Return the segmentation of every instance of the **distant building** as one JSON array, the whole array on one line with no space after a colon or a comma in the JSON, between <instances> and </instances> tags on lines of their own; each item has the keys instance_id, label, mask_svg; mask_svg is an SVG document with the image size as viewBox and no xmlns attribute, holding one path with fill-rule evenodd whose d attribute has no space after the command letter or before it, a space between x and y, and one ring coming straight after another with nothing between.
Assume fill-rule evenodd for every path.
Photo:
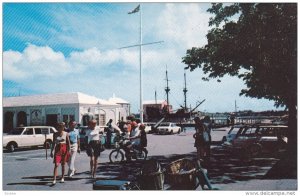
<instances>
[{"instance_id":1,"label":"distant building","mask_svg":"<svg viewBox=\"0 0 300 196\"><path fill-rule=\"evenodd\" d=\"M6 132L18 126L22 125L26 126L33 125L43 125L56 126L57 122L63 121L67 123L71 120L75 120L82 125L87 125L87 122L91 119L96 119L98 125L105 125L108 120L112 119L116 124L118 120L125 119L129 114L130 108L130 104L122 99L122 103L118 104L113 99L108 101L78 92L73 93L48 94L12 97L3 97L3 130Z\"/></svg>"},{"instance_id":2,"label":"distant building","mask_svg":"<svg viewBox=\"0 0 300 196\"><path fill-rule=\"evenodd\" d=\"M143 104L144 117L145 121L154 121L159 119L162 118L163 114L169 111L169 113L172 109L172 106L167 104L167 101L165 100L156 100L158 101L152 100L148 100L150 101L144 101Z\"/></svg>"},{"instance_id":3,"label":"distant building","mask_svg":"<svg viewBox=\"0 0 300 196\"><path fill-rule=\"evenodd\" d=\"M130 103L121 98L116 97L114 93L113 96L113 97L108 99L109 102L112 103L117 104L124 110L120 110L120 111L118 115L118 120L125 121L127 116L129 116L130 112ZM125 119L124 117L125 115Z\"/></svg>"}]
</instances>

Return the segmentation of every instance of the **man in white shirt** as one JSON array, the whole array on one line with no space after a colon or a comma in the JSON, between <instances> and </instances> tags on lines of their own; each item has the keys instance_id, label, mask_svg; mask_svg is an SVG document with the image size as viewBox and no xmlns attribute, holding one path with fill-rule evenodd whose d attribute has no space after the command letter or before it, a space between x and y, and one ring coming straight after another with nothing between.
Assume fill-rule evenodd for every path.
<instances>
[{"instance_id":1,"label":"man in white shirt","mask_svg":"<svg viewBox=\"0 0 300 196\"><path fill-rule=\"evenodd\" d=\"M138 125L134 120L131 124L132 129L130 133L130 138L129 136L130 143L127 147L127 150L125 150L125 154L127 161L130 161L131 159L130 153L130 149L133 147L139 147L140 143L140 138L141 136L140 131L138 127Z\"/></svg>"},{"instance_id":2,"label":"man in white shirt","mask_svg":"<svg viewBox=\"0 0 300 196\"><path fill-rule=\"evenodd\" d=\"M131 131L129 139L130 139L132 147L138 147L140 144L140 139L141 135L140 130L137 123L135 122L132 123L133 127L132 131Z\"/></svg>"}]
</instances>

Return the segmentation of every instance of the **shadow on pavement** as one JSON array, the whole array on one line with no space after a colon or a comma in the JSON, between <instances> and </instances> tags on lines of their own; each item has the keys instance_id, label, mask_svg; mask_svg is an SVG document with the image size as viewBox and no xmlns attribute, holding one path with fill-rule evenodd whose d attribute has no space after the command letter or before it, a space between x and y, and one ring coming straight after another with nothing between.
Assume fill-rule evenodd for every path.
<instances>
[{"instance_id":1,"label":"shadow on pavement","mask_svg":"<svg viewBox=\"0 0 300 196\"><path fill-rule=\"evenodd\" d=\"M214 146L211 151L211 156L210 160L202 163L203 168L207 169L211 184L224 184L233 183L239 181L245 181L255 179L263 179L264 176L279 159L272 155L249 159L243 160L231 155L219 146ZM65 178L66 181L73 181L86 179L86 184L90 184L98 180L122 180L135 181L136 177L143 165L144 161L133 161L131 162L124 162L112 164L113 163L99 163L97 171L97 175L95 179L89 178L89 171L85 171L77 174L71 178ZM163 168L170 163L181 158L189 158L195 160L196 158L196 152L185 154L172 154L164 156L152 156L148 159L157 159ZM53 176L28 176L21 179L34 179L39 180L36 182L10 183L6 185L34 185L47 186L51 185Z\"/></svg>"},{"instance_id":2,"label":"shadow on pavement","mask_svg":"<svg viewBox=\"0 0 300 196\"><path fill-rule=\"evenodd\" d=\"M233 156L227 152L219 146L215 146L211 151L212 154L210 160L202 163L202 167L208 170L208 175L210 180L212 184L224 184L233 183L237 181L245 181L255 179L263 179L264 176L278 160L278 159L271 156L258 157L256 158L241 160L240 158ZM129 181L134 180L136 175L140 170L142 168L143 162L131 161L133 162L126 163L124 162L116 164L106 163L100 163L98 169L97 175L99 180L100 179L129 180ZM164 167L173 161L183 158L189 158L195 160L196 158L196 152L186 154L173 154L165 156L153 156L149 157L149 158L158 160L163 168Z\"/></svg>"}]
</instances>

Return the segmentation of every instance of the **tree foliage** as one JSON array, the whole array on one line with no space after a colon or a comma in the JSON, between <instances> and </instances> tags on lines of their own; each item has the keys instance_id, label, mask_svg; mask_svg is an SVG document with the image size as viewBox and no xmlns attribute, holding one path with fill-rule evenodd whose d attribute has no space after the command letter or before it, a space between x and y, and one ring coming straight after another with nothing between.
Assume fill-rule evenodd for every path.
<instances>
[{"instance_id":1,"label":"tree foliage","mask_svg":"<svg viewBox=\"0 0 300 196\"><path fill-rule=\"evenodd\" d=\"M194 47L188 50L185 57L183 57L183 61L191 71L197 68L201 68L207 76L204 80L215 78L220 78L227 74L241 78L245 83L247 88L241 90L241 95L252 97L274 100L277 106L282 105L289 107L293 106L296 107L297 101L297 3L237 3L225 6L221 3L214 3L208 11L215 15L210 19L209 24L212 28L207 35L207 44L202 47Z\"/></svg>"}]
</instances>

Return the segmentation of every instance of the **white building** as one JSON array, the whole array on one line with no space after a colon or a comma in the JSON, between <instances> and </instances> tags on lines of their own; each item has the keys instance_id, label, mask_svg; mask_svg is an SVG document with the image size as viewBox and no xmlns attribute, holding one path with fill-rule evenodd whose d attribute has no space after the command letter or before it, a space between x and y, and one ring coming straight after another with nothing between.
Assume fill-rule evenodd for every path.
<instances>
[{"instance_id":1,"label":"white building","mask_svg":"<svg viewBox=\"0 0 300 196\"><path fill-rule=\"evenodd\" d=\"M126 118L129 114L130 110L130 104L124 100L114 97L107 101L107 100L100 99L93 96L88 95L78 92L73 93L48 94L40 95L36 95L13 97L3 97L3 130L6 131L21 125L45 125L56 126L57 123L62 121L67 122L74 120L78 122L82 125L86 125L89 119L96 119L99 125L105 125L110 118L116 123L120 120L126 120ZM122 103L116 103L122 101Z\"/></svg>"},{"instance_id":2,"label":"white building","mask_svg":"<svg viewBox=\"0 0 300 196\"><path fill-rule=\"evenodd\" d=\"M113 96L113 97L108 99L109 102L112 103L120 105L124 110L122 110L119 114L120 116L124 116L124 115L128 116L130 113L130 103L121 98L116 97L114 93ZM118 119L121 120L119 119L123 120L119 117Z\"/></svg>"}]
</instances>

